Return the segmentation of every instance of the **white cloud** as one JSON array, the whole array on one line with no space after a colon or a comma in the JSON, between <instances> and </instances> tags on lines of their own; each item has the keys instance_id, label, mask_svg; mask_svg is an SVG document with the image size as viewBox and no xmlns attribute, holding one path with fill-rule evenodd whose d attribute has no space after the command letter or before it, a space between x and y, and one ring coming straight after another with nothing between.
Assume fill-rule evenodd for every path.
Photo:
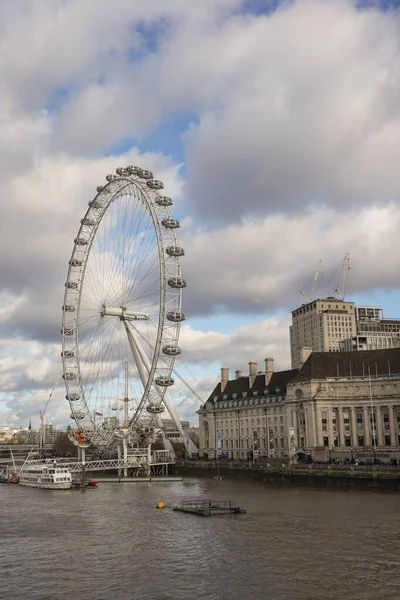
<instances>
[{"instance_id":1,"label":"white cloud","mask_svg":"<svg viewBox=\"0 0 400 600\"><path fill-rule=\"evenodd\" d=\"M218 104L205 109L199 121L185 136L189 178L187 192L196 215L208 223L217 220L222 224L248 214L278 213L289 210L297 212L314 203L325 203L342 210L359 205L397 200L400 181L397 159L400 153L400 62L400 13L359 12L347 1L302 0L276 12L271 17L243 18L236 28L227 26L214 43L220 45L220 52L215 52L216 70L223 61L233 62L233 56L240 55L232 70L227 69L222 78L227 90L218 94Z\"/></svg>"},{"instance_id":2,"label":"white cloud","mask_svg":"<svg viewBox=\"0 0 400 600\"><path fill-rule=\"evenodd\" d=\"M327 293L324 286L333 275L330 287L333 293L337 283L341 283L340 265L345 253L349 250L352 269L348 278L348 294L375 289L398 289L397 258L400 251L398 232L400 224L400 206L392 204L381 208L375 207L339 213L331 209L317 209L295 216L280 215L256 220L245 220L240 224L210 231L192 228L189 223L184 231L183 243L187 251L184 267L188 285L185 295L185 305L189 314L209 314L219 310L229 312L262 313L282 309L291 310L300 300L300 289L310 287L317 261L322 259L324 267L324 275L320 280L319 293L323 295Z\"/></svg>"}]
</instances>

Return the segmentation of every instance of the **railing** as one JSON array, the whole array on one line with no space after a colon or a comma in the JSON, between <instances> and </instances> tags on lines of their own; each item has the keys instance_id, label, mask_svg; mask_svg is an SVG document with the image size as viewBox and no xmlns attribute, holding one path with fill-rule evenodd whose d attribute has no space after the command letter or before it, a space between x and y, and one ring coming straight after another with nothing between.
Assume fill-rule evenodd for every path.
<instances>
[{"instance_id":1,"label":"railing","mask_svg":"<svg viewBox=\"0 0 400 600\"><path fill-rule=\"evenodd\" d=\"M135 468L143 468L147 469L151 466L170 464L174 462L169 452L163 451L156 451L155 456L151 457L150 466L148 462L148 454L146 449L134 449L129 451L126 463L123 458L115 459L106 459L94 460L88 459L85 463L85 467L87 471L94 471L117 470L126 468L130 469ZM63 458L50 458L48 459L36 459L27 461L21 469L24 470L28 467L45 465L49 467L55 464L59 468L64 468L72 472L81 472L83 464L79 459Z\"/></svg>"},{"instance_id":2,"label":"railing","mask_svg":"<svg viewBox=\"0 0 400 600\"><path fill-rule=\"evenodd\" d=\"M190 510L207 510L211 508L216 509L224 510L225 509L232 509L236 507L236 503L232 501L226 501L204 500L197 500L193 501L180 501L179 508Z\"/></svg>"}]
</instances>

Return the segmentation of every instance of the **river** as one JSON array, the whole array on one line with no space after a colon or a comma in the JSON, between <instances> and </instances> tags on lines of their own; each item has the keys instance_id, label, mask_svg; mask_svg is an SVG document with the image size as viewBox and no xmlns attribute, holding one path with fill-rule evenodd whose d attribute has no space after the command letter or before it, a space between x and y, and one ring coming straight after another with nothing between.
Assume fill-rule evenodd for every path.
<instances>
[{"instance_id":1,"label":"river","mask_svg":"<svg viewBox=\"0 0 400 600\"><path fill-rule=\"evenodd\" d=\"M54 492L0 484L0 598L14 598L18 600L132 600L330 600L398 600L400 596L399 552L400 548L400 494L377 491L278 487L252 482L188 479L174 483L101 483L96 490ZM202 517L173 512L170 508L181 500L207 498L234 500L247 511L247 515ZM161 511L155 507L161 499L169 506Z\"/></svg>"}]
</instances>

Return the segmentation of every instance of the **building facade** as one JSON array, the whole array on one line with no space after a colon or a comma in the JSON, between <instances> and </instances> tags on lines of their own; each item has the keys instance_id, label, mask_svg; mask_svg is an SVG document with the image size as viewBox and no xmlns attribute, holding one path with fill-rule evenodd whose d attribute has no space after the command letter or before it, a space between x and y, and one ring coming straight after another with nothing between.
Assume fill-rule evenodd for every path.
<instances>
[{"instance_id":1,"label":"building facade","mask_svg":"<svg viewBox=\"0 0 400 600\"><path fill-rule=\"evenodd\" d=\"M310 302L292 311L292 324L290 328L291 364L292 368L300 368L300 348L308 347L314 352L330 352L400 348L400 320L384 318L383 309L377 306L362 306L356 307L353 302L347 302L331 297Z\"/></svg>"},{"instance_id":2,"label":"building facade","mask_svg":"<svg viewBox=\"0 0 400 600\"><path fill-rule=\"evenodd\" d=\"M400 349L333 353L319 352L310 354L300 369L271 373L272 359L267 359L265 373L254 373L256 363L249 363L249 376L236 375L236 379L230 380L228 369L221 369L221 380L199 412L200 440L200 455L215 459L219 455L232 459L251 459L255 457L287 456L301 449L322 457L332 450L340 452L348 450L370 454L396 452L400 451Z\"/></svg>"},{"instance_id":3,"label":"building facade","mask_svg":"<svg viewBox=\"0 0 400 600\"><path fill-rule=\"evenodd\" d=\"M356 307L356 319L357 335L341 341L339 345L341 351L369 350L391 348L396 348L400 347L400 319L385 319L382 307Z\"/></svg>"},{"instance_id":4,"label":"building facade","mask_svg":"<svg viewBox=\"0 0 400 600\"><path fill-rule=\"evenodd\" d=\"M338 352L340 348L340 341L355 336L357 332L354 302L346 302L329 296L328 298L315 300L292 311L292 324L290 328L291 368L300 368L300 347L310 347L313 352Z\"/></svg>"},{"instance_id":5,"label":"building facade","mask_svg":"<svg viewBox=\"0 0 400 600\"><path fill-rule=\"evenodd\" d=\"M255 457L277 456L287 452L288 442L286 395L287 384L297 374L297 370L274 372L274 360L268 357L265 361L265 372L259 372L256 362L249 362L249 376L243 376L240 370L235 372L235 379L229 380L229 369L221 368L221 380L199 411L199 434L200 442L199 455L208 458L214 458L219 454L230 459L249 460Z\"/></svg>"}]
</instances>

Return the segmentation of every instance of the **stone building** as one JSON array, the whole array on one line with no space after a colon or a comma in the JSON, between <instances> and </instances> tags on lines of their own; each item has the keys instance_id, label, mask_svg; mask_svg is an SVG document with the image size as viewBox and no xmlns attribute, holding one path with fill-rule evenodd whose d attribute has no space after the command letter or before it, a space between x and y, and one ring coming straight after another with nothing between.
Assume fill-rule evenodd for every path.
<instances>
[{"instance_id":1,"label":"stone building","mask_svg":"<svg viewBox=\"0 0 400 600\"><path fill-rule=\"evenodd\" d=\"M399 448L400 442L400 349L387 349L374 351L330 353L311 353L288 387L286 400L289 422L294 429L298 447L317 448Z\"/></svg>"},{"instance_id":2,"label":"stone building","mask_svg":"<svg viewBox=\"0 0 400 600\"><path fill-rule=\"evenodd\" d=\"M265 372L259 372L257 362L249 362L249 375L243 376L241 371L235 371L235 379L229 380L229 369L221 368L221 379L199 412L200 456L215 458L219 453L233 459L250 459L256 456L267 456L278 455L287 452L288 439L286 397L287 384L298 374L297 370L274 372L274 360L268 357L265 361Z\"/></svg>"},{"instance_id":3,"label":"stone building","mask_svg":"<svg viewBox=\"0 0 400 600\"><path fill-rule=\"evenodd\" d=\"M273 372L273 359L265 359L265 373L257 372L257 363L249 363L249 376L244 376L238 371L235 379L229 380L229 369L221 369L221 380L199 412L200 440L200 454L214 459L219 453L229 458L250 459L256 456L264 457L283 456L300 449L313 453L334 450L338 452L347 450L379 452L400 451L400 349L334 353L315 352L302 348L299 354L300 368L287 371Z\"/></svg>"}]
</instances>

